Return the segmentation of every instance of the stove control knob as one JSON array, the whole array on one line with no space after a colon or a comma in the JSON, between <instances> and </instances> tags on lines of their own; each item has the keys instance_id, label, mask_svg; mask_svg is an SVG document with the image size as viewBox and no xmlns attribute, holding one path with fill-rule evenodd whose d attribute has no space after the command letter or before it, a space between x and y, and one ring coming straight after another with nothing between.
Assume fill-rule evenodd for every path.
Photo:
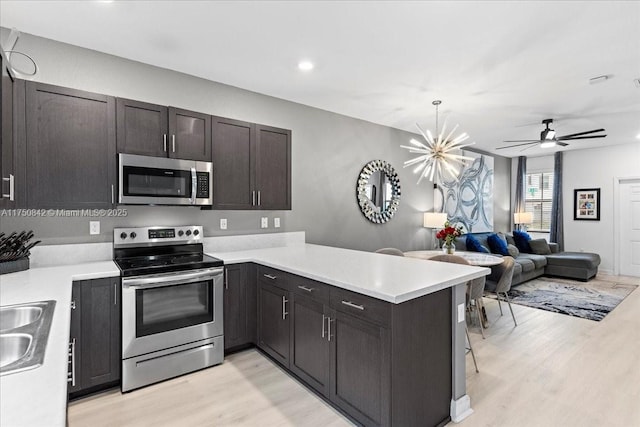
<instances>
[{"instance_id":1,"label":"stove control knob","mask_svg":"<svg viewBox=\"0 0 640 427\"><path fill-rule=\"evenodd\" d=\"M179 230L178 232L178 236L182 237L184 235L184 231L183 230Z\"/></svg>"},{"instance_id":2,"label":"stove control knob","mask_svg":"<svg viewBox=\"0 0 640 427\"><path fill-rule=\"evenodd\" d=\"M131 232L129 236L130 236L131 239L133 239L138 235L134 232Z\"/></svg>"},{"instance_id":3,"label":"stove control knob","mask_svg":"<svg viewBox=\"0 0 640 427\"><path fill-rule=\"evenodd\" d=\"M187 236L190 236L191 234L191 230L187 230L186 233Z\"/></svg>"},{"instance_id":4,"label":"stove control knob","mask_svg":"<svg viewBox=\"0 0 640 427\"><path fill-rule=\"evenodd\" d=\"M127 234L124 232L123 231L120 235L120 238L124 240L125 239L127 238Z\"/></svg>"},{"instance_id":5,"label":"stove control knob","mask_svg":"<svg viewBox=\"0 0 640 427\"><path fill-rule=\"evenodd\" d=\"M193 235L196 236L198 236L200 232L198 231L200 230L196 229L193 231Z\"/></svg>"}]
</instances>

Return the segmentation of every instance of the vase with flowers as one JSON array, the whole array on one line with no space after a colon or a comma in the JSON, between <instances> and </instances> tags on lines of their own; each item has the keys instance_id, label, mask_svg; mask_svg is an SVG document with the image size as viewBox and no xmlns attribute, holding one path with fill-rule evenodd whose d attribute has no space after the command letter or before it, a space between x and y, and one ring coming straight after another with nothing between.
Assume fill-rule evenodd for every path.
<instances>
[{"instance_id":1,"label":"vase with flowers","mask_svg":"<svg viewBox=\"0 0 640 427\"><path fill-rule=\"evenodd\" d=\"M455 251L455 242L457 238L462 235L462 225L453 226L449 221L446 221L443 229L442 229L436 233L436 238L443 242L442 243L443 251L448 254L453 254Z\"/></svg>"}]
</instances>

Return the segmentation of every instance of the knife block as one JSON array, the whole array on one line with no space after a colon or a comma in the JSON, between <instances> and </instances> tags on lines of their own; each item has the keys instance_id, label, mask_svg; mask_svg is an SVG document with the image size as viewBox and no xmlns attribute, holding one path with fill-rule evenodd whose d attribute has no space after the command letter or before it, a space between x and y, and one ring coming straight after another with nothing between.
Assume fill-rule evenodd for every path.
<instances>
[{"instance_id":1,"label":"knife block","mask_svg":"<svg viewBox=\"0 0 640 427\"><path fill-rule=\"evenodd\" d=\"M5 274L21 271L29 269L29 257L24 257L16 260L0 262L0 275Z\"/></svg>"}]
</instances>

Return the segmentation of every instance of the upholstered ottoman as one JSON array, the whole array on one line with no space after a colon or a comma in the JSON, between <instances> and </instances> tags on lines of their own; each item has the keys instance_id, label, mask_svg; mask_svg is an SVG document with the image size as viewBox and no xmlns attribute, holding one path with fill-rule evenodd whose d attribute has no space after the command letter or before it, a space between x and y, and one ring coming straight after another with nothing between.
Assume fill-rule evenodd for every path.
<instances>
[{"instance_id":1,"label":"upholstered ottoman","mask_svg":"<svg viewBox=\"0 0 640 427\"><path fill-rule=\"evenodd\" d=\"M597 270L601 260L599 255L594 253L574 252L559 252L546 255L547 261L545 268L545 275L549 275L579 279L586 282L597 274Z\"/></svg>"}]
</instances>

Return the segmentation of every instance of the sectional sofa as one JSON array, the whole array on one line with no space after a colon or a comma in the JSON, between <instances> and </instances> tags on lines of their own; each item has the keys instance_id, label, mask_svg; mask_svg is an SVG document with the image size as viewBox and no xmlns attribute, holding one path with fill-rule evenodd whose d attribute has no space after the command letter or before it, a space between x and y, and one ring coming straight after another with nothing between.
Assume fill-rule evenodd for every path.
<instances>
[{"instance_id":1,"label":"sectional sofa","mask_svg":"<svg viewBox=\"0 0 640 427\"><path fill-rule=\"evenodd\" d=\"M531 253L517 252L514 258L516 262L511 286L517 285L543 275L576 279L587 281L596 275L600 261L600 256L594 253L576 252L560 252L557 243L548 243L551 253L543 255ZM471 234L486 248L490 248L487 240L491 232ZM456 250L467 251L466 239L467 235L463 235L455 241ZM504 234L507 243L516 246L513 237L509 234ZM488 279L498 281L497 273L493 272Z\"/></svg>"}]
</instances>

